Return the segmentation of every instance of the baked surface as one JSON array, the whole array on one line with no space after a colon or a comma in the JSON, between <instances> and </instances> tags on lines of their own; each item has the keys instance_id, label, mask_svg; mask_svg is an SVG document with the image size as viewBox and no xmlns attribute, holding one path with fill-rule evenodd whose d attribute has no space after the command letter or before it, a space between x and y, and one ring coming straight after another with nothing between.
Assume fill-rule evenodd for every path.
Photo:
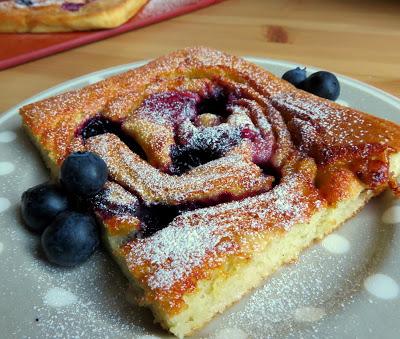
<instances>
[{"instance_id":1,"label":"baked surface","mask_svg":"<svg viewBox=\"0 0 400 339\"><path fill-rule=\"evenodd\" d=\"M206 48L188 48L160 58L142 67L83 88L23 107L21 113L26 128L55 176L64 158L73 151L88 150L99 154L109 166L110 180L93 202L96 214L103 225L105 237L111 252L137 291L138 302L151 308L157 321L176 335L181 337L200 327L285 263L293 261L305 247L329 233L354 214L373 196L390 186L394 191L398 190L395 178L400 172L400 127L393 123L317 97L297 89L266 71L242 59ZM183 153L189 160L179 159Z\"/></svg>"},{"instance_id":2,"label":"baked surface","mask_svg":"<svg viewBox=\"0 0 400 339\"><path fill-rule=\"evenodd\" d=\"M109 28L117 27L125 22L137 13L148 0L77 0L73 1L57 0L34 0L24 1L4 0L0 2L0 32L59 32L76 31Z\"/></svg>"}]
</instances>

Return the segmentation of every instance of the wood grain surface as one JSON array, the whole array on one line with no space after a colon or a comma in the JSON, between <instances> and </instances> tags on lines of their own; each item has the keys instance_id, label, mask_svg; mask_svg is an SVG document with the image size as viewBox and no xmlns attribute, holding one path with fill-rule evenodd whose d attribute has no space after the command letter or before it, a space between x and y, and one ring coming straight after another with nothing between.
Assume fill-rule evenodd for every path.
<instances>
[{"instance_id":1,"label":"wood grain surface","mask_svg":"<svg viewBox=\"0 0 400 339\"><path fill-rule=\"evenodd\" d=\"M4 112L19 102L43 90L62 82L84 74L112 66L155 57L179 48L195 45L204 45L220 49L238 55L248 55L293 61L300 64L311 65L355 78L377 87L399 97L400 93L400 1L377 1L373 0L355 1L259 0L226 0L220 4L167 21L121 35L0 72L0 112Z\"/></svg>"}]
</instances>

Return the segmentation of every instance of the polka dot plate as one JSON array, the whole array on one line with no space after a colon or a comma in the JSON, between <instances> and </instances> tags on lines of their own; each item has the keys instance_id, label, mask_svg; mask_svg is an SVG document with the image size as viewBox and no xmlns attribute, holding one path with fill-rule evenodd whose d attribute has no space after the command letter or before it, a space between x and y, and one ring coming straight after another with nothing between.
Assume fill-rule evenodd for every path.
<instances>
[{"instance_id":1,"label":"polka dot plate","mask_svg":"<svg viewBox=\"0 0 400 339\"><path fill-rule=\"evenodd\" d=\"M194 337L203 338L400 338L399 312L400 308L399 284L400 280L400 202L395 200L389 191L369 203L358 215L347 222L337 231L304 252L297 263L282 268L260 287L215 319ZM144 64L139 62L93 73L67 82L36 95L0 116L0 324L1 338L169 338L168 334L152 323L150 311L132 305L127 282L114 263L104 251L100 251L82 266L71 269L53 267L44 260L39 249L39 238L24 229L19 214L19 201L23 191L48 179L48 174L36 150L22 130L17 108L30 102L93 83L112 75ZM340 75L342 93L338 102L400 123L400 100L372 87ZM296 65L286 62L252 58L247 58L279 76ZM309 73L316 70L309 66Z\"/></svg>"}]
</instances>

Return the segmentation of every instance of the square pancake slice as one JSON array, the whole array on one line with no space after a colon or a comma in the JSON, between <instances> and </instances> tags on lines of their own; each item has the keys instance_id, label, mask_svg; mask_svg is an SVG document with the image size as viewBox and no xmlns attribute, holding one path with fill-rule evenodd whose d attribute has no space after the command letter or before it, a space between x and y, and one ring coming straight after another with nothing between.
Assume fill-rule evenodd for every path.
<instances>
[{"instance_id":1,"label":"square pancake slice","mask_svg":"<svg viewBox=\"0 0 400 339\"><path fill-rule=\"evenodd\" d=\"M178 337L189 335L261 283L283 264L293 262L302 250L331 232L362 208L369 199L389 187L398 194L396 178L400 173L400 127L393 123L312 95L296 88L265 70L240 58L204 47L197 47L177 51L153 61L144 66L110 78L90 86L25 106L20 111L25 127L55 177L64 158L74 151L88 151L96 153L106 162L109 170L109 180L102 191L92 199L92 208L103 228L105 243L133 287L138 304L151 308L158 323Z\"/></svg>"},{"instance_id":2,"label":"square pancake slice","mask_svg":"<svg viewBox=\"0 0 400 339\"><path fill-rule=\"evenodd\" d=\"M148 0L74 0L70 1L60 0L2 0L0 3L0 32L18 33L29 32L35 33L79 31L112 28L119 26L127 21L137 13Z\"/></svg>"}]
</instances>

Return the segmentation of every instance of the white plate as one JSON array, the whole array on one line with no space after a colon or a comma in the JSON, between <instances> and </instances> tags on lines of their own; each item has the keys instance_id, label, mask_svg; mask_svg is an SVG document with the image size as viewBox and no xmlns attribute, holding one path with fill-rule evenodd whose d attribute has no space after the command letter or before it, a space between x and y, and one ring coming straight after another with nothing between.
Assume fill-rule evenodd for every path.
<instances>
[{"instance_id":1,"label":"white plate","mask_svg":"<svg viewBox=\"0 0 400 339\"><path fill-rule=\"evenodd\" d=\"M399 312L400 308L399 288L400 278L400 205L388 191L366 206L363 211L322 242L305 251L297 263L283 268L264 284L210 323L196 337L229 338L370 338L400 338ZM106 253L100 251L84 265L73 269L55 268L41 258L38 237L30 233L23 227L18 213L20 197L24 190L48 179L48 174L37 152L21 129L17 111L22 105L95 82L112 75L140 66L146 62L138 62L93 73L61 84L37 95L13 108L0 118L0 323L2 338L24 337L43 338L135 338L146 334L158 337L169 337L152 322L152 317L149 311L131 305L126 296L127 282ZM350 106L400 123L400 100L375 88L339 75L342 91L340 101ZM280 76L285 71L298 65L282 61L247 58ZM310 67L309 72L316 71Z\"/></svg>"}]
</instances>

